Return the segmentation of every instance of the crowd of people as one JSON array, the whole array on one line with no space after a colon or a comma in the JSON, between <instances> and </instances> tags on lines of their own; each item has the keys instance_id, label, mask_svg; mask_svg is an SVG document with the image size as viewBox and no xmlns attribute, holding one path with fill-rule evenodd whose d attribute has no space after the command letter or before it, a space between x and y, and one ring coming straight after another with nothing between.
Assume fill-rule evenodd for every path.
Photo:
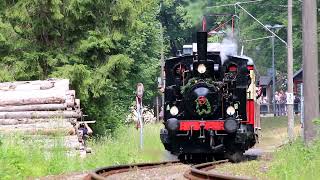
<instances>
[{"instance_id":1,"label":"crowd of people","mask_svg":"<svg viewBox=\"0 0 320 180\"><path fill-rule=\"evenodd\" d=\"M287 92L285 92L282 90L278 91L276 91L273 99L270 100L269 100L267 96L261 96L257 98L259 98L258 101L260 103L261 113L264 114L268 113L273 112L273 100L275 101L275 110L274 114L277 116L286 116L287 114ZM294 98L294 110L295 114L299 114L300 112L300 101L301 101L299 96L295 95Z\"/></svg>"}]
</instances>

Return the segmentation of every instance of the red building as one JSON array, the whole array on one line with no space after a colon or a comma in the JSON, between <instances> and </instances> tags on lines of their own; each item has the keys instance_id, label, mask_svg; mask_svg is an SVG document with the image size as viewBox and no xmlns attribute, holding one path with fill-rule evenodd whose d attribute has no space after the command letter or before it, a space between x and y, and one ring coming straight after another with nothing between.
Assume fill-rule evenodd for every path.
<instances>
[{"instance_id":1,"label":"red building","mask_svg":"<svg viewBox=\"0 0 320 180\"><path fill-rule=\"evenodd\" d=\"M300 95L301 93L301 88L300 84L303 83L303 70L302 68L296 72L293 77L293 82L294 84L293 91L295 95Z\"/></svg>"}]
</instances>

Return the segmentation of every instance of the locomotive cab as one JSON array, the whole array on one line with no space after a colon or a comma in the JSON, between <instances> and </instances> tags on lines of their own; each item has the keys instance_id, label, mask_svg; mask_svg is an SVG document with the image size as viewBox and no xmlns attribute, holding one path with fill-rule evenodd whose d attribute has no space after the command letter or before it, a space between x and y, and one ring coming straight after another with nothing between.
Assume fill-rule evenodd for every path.
<instances>
[{"instance_id":1,"label":"locomotive cab","mask_svg":"<svg viewBox=\"0 0 320 180\"><path fill-rule=\"evenodd\" d=\"M198 33L197 51L190 54L183 54L182 56L170 58L165 61L166 85L164 93L165 98L164 111L164 127L160 134L161 140L167 150L181 157L192 154L201 154L214 156L223 154L228 156L232 161L238 161L230 157L235 157L234 154L241 154L246 150L254 145L256 141L254 129L254 117L255 86L254 69L253 62L250 58L241 56L229 56L225 59L221 59L220 52L214 51L209 51L207 45L207 32Z\"/></svg>"}]
</instances>

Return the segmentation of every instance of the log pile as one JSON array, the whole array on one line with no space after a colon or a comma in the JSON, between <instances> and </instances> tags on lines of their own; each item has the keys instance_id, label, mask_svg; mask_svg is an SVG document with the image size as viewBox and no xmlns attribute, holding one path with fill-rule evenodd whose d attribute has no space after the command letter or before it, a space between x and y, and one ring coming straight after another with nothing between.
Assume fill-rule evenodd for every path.
<instances>
[{"instance_id":1,"label":"log pile","mask_svg":"<svg viewBox=\"0 0 320 180\"><path fill-rule=\"evenodd\" d=\"M49 79L42 81L25 81L0 83L0 133L21 133L27 135L55 135L60 134L66 136L66 140L76 135L75 125L78 119L82 117L82 113L80 107L80 100L76 98L75 91L69 89L69 79Z\"/></svg>"}]
</instances>

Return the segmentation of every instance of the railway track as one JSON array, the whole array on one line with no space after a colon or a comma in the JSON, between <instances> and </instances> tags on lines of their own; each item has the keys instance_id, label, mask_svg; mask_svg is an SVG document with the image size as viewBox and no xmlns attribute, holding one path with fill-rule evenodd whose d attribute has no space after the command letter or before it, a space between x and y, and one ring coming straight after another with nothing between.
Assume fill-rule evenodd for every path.
<instances>
[{"instance_id":1,"label":"railway track","mask_svg":"<svg viewBox=\"0 0 320 180\"><path fill-rule=\"evenodd\" d=\"M112 175L115 174L127 172L139 169L139 170L143 170L148 169L162 167L166 166L170 166L178 164L180 164L180 161L163 161L165 162L149 163L144 163L125 165L111 166L100 168L91 173L84 179L87 180L105 180L107 177Z\"/></svg>"},{"instance_id":2,"label":"railway track","mask_svg":"<svg viewBox=\"0 0 320 180\"><path fill-rule=\"evenodd\" d=\"M156 168L177 165L182 163L179 161L163 161L165 162L151 163L145 163L126 165L111 166L100 168L89 174L85 179L86 180L104 180L108 178L110 176L115 174L128 172L133 171L138 169L141 170ZM183 174L186 179L193 180L207 179L222 180L244 180L253 179L249 177L245 177L233 176L224 174L216 172L208 172L211 170L220 165L228 162L228 160L219 160L221 161L217 161L199 164L193 165L186 171Z\"/></svg>"},{"instance_id":3,"label":"railway track","mask_svg":"<svg viewBox=\"0 0 320 180\"><path fill-rule=\"evenodd\" d=\"M184 177L191 180L211 179L214 180L246 180L251 179L253 178L247 177L243 177L228 175L222 173L216 172L209 172L209 170L211 170L215 168L217 166L228 162L228 160L222 160L218 161L210 162L206 163L198 164L191 166L191 168L184 173Z\"/></svg>"}]
</instances>

